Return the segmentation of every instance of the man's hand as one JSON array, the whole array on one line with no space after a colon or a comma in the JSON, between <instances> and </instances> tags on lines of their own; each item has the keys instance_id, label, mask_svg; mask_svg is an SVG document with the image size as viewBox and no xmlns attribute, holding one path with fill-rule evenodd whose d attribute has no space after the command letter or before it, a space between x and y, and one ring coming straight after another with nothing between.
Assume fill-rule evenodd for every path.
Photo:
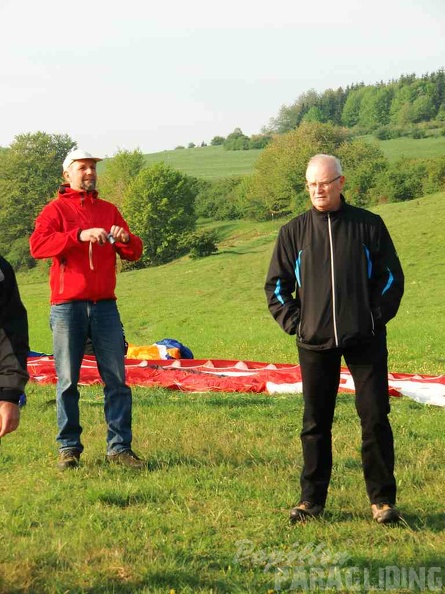
<instances>
[{"instance_id":1,"label":"man's hand","mask_svg":"<svg viewBox=\"0 0 445 594\"><path fill-rule=\"evenodd\" d=\"M101 228L89 228L81 231L79 235L79 240L82 242L88 242L97 243L103 246L108 240L108 233L105 229ZM110 230L110 233L116 241L123 243L128 243L130 239L129 233L123 228L116 225L113 225Z\"/></svg>"},{"instance_id":2,"label":"man's hand","mask_svg":"<svg viewBox=\"0 0 445 594\"><path fill-rule=\"evenodd\" d=\"M6 401L0 401L0 438L7 434L12 432L17 429L19 425L20 417L20 410L18 405L14 403Z\"/></svg>"},{"instance_id":3,"label":"man's hand","mask_svg":"<svg viewBox=\"0 0 445 594\"><path fill-rule=\"evenodd\" d=\"M129 233L123 228L116 225L112 225L110 232L113 237L114 237L116 241L123 243L128 243L130 239Z\"/></svg>"},{"instance_id":4,"label":"man's hand","mask_svg":"<svg viewBox=\"0 0 445 594\"><path fill-rule=\"evenodd\" d=\"M82 242L86 242L97 243L101 245L105 244L107 241L108 234L106 230L102 228L91 228L80 231L82 232L79 235L79 240Z\"/></svg>"}]
</instances>

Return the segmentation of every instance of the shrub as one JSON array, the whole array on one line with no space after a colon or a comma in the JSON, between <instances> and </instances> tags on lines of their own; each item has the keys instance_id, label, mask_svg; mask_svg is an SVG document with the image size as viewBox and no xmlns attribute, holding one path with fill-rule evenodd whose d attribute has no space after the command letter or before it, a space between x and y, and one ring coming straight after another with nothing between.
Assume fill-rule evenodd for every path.
<instances>
[{"instance_id":1,"label":"shrub","mask_svg":"<svg viewBox=\"0 0 445 594\"><path fill-rule=\"evenodd\" d=\"M194 233L189 236L186 241L186 244L190 250L190 257L194 259L208 256L218 251L216 243L217 237L215 231L211 230L202 230Z\"/></svg>"},{"instance_id":2,"label":"shrub","mask_svg":"<svg viewBox=\"0 0 445 594\"><path fill-rule=\"evenodd\" d=\"M228 177L209 182L200 183L199 190L196 199L196 212L198 216L211 218L217 220L231 220L241 218L242 214L238 199L238 195L236 190L242 179L238 177Z\"/></svg>"},{"instance_id":3,"label":"shrub","mask_svg":"<svg viewBox=\"0 0 445 594\"><path fill-rule=\"evenodd\" d=\"M387 170L379 174L374 192L378 202L386 201L393 202L407 201L424 195L423 184L426 177L426 167L423 162L405 159L401 159L396 162L390 164Z\"/></svg>"}]
</instances>

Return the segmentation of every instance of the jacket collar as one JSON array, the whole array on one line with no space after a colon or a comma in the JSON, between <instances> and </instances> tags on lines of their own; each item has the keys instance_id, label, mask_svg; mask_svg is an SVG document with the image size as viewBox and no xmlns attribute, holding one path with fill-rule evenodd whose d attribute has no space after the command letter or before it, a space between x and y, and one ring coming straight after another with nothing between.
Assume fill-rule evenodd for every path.
<instances>
[{"instance_id":1,"label":"jacket collar","mask_svg":"<svg viewBox=\"0 0 445 594\"><path fill-rule=\"evenodd\" d=\"M315 216L323 218L327 218L329 214L329 216L335 218L342 216L344 212L345 208L347 204L345 200L344 194L340 194L341 203L339 209L335 211L320 211L318 210L314 207L311 209Z\"/></svg>"},{"instance_id":2,"label":"jacket collar","mask_svg":"<svg viewBox=\"0 0 445 594\"><path fill-rule=\"evenodd\" d=\"M96 190L89 192L83 192L85 191L80 192L71 188L69 184L62 184L59 188L58 193L58 197L69 198L77 198L83 201L87 197L92 200L98 198L98 193Z\"/></svg>"}]
</instances>

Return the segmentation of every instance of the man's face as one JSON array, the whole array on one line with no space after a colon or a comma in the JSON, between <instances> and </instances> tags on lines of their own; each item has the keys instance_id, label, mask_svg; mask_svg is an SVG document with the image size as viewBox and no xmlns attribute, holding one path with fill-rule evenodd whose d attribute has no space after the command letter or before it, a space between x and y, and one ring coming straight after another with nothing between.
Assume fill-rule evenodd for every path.
<instances>
[{"instance_id":1,"label":"man's face","mask_svg":"<svg viewBox=\"0 0 445 594\"><path fill-rule=\"evenodd\" d=\"M95 190L97 181L96 166L96 162L91 159L81 159L73 162L70 166L67 171L64 172L64 178L69 183L71 188L77 191L85 191L89 192Z\"/></svg>"},{"instance_id":2,"label":"man's face","mask_svg":"<svg viewBox=\"0 0 445 594\"><path fill-rule=\"evenodd\" d=\"M335 163L329 159L320 159L310 164L306 172L306 181L312 204L318 211L334 211L339 209L341 205L341 200L340 195L344 185L345 180L343 176L338 175Z\"/></svg>"}]
</instances>

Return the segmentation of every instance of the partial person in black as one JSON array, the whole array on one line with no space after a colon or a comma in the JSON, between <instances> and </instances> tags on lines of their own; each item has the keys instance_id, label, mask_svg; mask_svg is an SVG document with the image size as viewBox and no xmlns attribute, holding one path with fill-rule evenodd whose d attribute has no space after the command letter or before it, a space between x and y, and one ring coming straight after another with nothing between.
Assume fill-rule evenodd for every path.
<instances>
[{"instance_id":1,"label":"partial person in black","mask_svg":"<svg viewBox=\"0 0 445 594\"><path fill-rule=\"evenodd\" d=\"M334 156L321 154L313 157L308 164L305 178L313 208L288 222L281 228L268 271L265 287L270 312L286 333L296 335L303 385L304 410L301 436L303 457L300 502L291 511L291 522L302 521L321 514L325 506L332 469L331 431L339 382L342 355L354 379L356 396L355 402L362 429L362 462L364 477L373 517L379 523L397 522L401 517L396 507L396 483L394 475L394 448L392 431L388 417L390 411L387 362L386 325L397 313L404 290L404 275L391 238L381 217L366 210L347 204L342 193L345 182L340 162Z\"/></svg>"},{"instance_id":2,"label":"partial person in black","mask_svg":"<svg viewBox=\"0 0 445 594\"><path fill-rule=\"evenodd\" d=\"M0 257L0 438L16 430L19 425L20 419L19 401L24 392L25 386L29 378L27 370L27 358L29 351L28 326L27 312L21 300L14 272L11 266L4 258Z\"/></svg>"}]
</instances>

